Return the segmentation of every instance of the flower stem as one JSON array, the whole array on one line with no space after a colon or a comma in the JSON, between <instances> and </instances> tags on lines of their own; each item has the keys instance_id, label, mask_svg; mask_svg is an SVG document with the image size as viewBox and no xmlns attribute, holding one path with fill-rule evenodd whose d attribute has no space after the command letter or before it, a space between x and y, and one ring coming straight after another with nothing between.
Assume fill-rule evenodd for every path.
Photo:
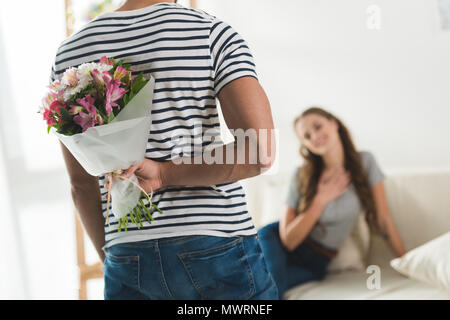
<instances>
[{"instance_id":1,"label":"flower stem","mask_svg":"<svg viewBox=\"0 0 450 320\"><path fill-rule=\"evenodd\" d=\"M133 209L134 211L134 212L138 218L138 222L140 225L140 227L143 227L143 225L141 221L141 217L139 209L139 206L137 206ZM139 226L138 227L139 229Z\"/></svg>"}]
</instances>

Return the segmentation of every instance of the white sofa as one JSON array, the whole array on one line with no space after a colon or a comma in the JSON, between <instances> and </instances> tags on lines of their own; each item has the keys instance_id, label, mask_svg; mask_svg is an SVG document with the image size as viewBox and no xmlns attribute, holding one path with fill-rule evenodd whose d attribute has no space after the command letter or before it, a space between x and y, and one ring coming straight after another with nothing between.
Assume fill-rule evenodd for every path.
<instances>
[{"instance_id":1,"label":"white sofa","mask_svg":"<svg viewBox=\"0 0 450 320\"><path fill-rule=\"evenodd\" d=\"M450 299L450 292L428 284L414 280L400 274L390 266L390 260L394 258L393 252L384 239L371 234L366 266L358 270L347 270L339 272L330 272L323 281L316 281L297 286L286 292L284 299L294 300L307 299L317 299L321 300L334 299ZM408 251L420 245L449 231L450 227L450 171L443 172L415 173L388 175L385 181L385 187L389 208L405 246ZM259 214L253 216L256 226L260 227L279 218L282 209L288 181L288 174L281 174L266 176L260 176L250 181L244 181L243 184L246 189L250 212ZM372 274L365 271L368 265L377 265L380 269L380 288L368 289L367 280Z\"/></svg>"}]
</instances>

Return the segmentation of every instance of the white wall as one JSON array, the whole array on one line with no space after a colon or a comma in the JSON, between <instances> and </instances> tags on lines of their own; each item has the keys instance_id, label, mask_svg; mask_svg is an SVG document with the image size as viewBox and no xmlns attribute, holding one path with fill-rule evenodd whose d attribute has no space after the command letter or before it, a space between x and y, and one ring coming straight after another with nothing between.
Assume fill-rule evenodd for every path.
<instances>
[{"instance_id":1,"label":"white wall","mask_svg":"<svg viewBox=\"0 0 450 320\"><path fill-rule=\"evenodd\" d=\"M298 152L299 144L292 127L293 118L309 105L318 105L330 110L343 120L352 132L357 148L373 151L386 175L401 172L445 170L450 169L450 32L440 31L436 0L430 0L287 0L283 1L263 0L198 0L198 7L229 23L247 40L254 56L260 80L270 99L276 128L280 132L278 175L281 179L301 162ZM267 186L279 182L277 176L267 177L260 176L243 181L250 210L257 226L278 216L281 212L286 188L282 188L275 192ZM370 9L374 4L379 11L379 29L368 29L376 17Z\"/></svg>"},{"instance_id":2,"label":"white wall","mask_svg":"<svg viewBox=\"0 0 450 320\"><path fill-rule=\"evenodd\" d=\"M254 54L259 78L270 98L275 123L280 132L280 170L287 170L294 165L299 145L292 129L292 119L306 107L315 104L320 105L336 113L349 127L359 148L372 150L386 171L426 169L450 166L450 127L448 123L450 116L450 32L439 31L436 0L386 0L382 1L350 0L288 0L284 1L262 0L199 0L198 7L230 23L247 41ZM369 5L379 6L381 17L381 30L369 30L366 25L369 15L366 11Z\"/></svg>"},{"instance_id":3,"label":"white wall","mask_svg":"<svg viewBox=\"0 0 450 320\"><path fill-rule=\"evenodd\" d=\"M68 179L58 141L54 136L47 134L42 117L36 113L48 83L52 62L58 45L64 38L64 1L47 1L3 2L0 12L0 63L2 70L0 81L0 241L3 246L0 261L0 299L77 299L77 275L73 207ZM17 13L21 14L20 20Z\"/></svg>"}]
</instances>

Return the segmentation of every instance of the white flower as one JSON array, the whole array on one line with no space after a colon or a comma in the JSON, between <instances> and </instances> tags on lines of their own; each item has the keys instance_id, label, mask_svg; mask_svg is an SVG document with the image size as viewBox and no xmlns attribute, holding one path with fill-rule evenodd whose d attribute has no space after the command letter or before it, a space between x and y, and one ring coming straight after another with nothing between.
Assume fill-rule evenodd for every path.
<instances>
[{"instance_id":1,"label":"white flower","mask_svg":"<svg viewBox=\"0 0 450 320\"><path fill-rule=\"evenodd\" d=\"M84 63L78 67L78 74L80 77L85 76L90 76L91 71L95 69L96 69L101 73L104 71L108 71L114 66L104 64L94 63Z\"/></svg>"},{"instance_id":2,"label":"white flower","mask_svg":"<svg viewBox=\"0 0 450 320\"><path fill-rule=\"evenodd\" d=\"M79 81L75 91L75 93L77 93L85 88L93 79L91 75L92 70L97 69L100 73L104 71L108 71L114 66L102 64L91 62L93 63L85 63L79 66L78 68L78 72L77 73Z\"/></svg>"},{"instance_id":3,"label":"white flower","mask_svg":"<svg viewBox=\"0 0 450 320\"><path fill-rule=\"evenodd\" d=\"M78 81L77 74L77 68L71 67L65 71L61 80L61 83L69 87L73 87L77 85Z\"/></svg>"},{"instance_id":4,"label":"white flower","mask_svg":"<svg viewBox=\"0 0 450 320\"><path fill-rule=\"evenodd\" d=\"M77 70L77 74L78 82L75 87L66 87L64 93L64 99L66 100L70 99L74 95L80 92L88 86L93 80L91 74L92 70L97 69L100 73L104 71L108 71L114 66L108 65L91 62L89 63L85 63L78 66Z\"/></svg>"}]
</instances>

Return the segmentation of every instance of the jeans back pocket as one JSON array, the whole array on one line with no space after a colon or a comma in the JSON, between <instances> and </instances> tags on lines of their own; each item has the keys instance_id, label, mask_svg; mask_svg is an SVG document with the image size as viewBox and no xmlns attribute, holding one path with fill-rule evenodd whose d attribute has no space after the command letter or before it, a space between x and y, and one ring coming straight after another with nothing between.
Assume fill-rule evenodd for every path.
<instances>
[{"instance_id":1,"label":"jeans back pocket","mask_svg":"<svg viewBox=\"0 0 450 320\"><path fill-rule=\"evenodd\" d=\"M139 256L117 256L107 253L105 258L104 269L105 298L111 299L120 298L123 290L126 287L136 290L140 290L139 279Z\"/></svg>"},{"instance_id":2,"label":"jeans back pocket","mask_svg":"<svg viewBox=\"0 0 450 320\"><path fill-rule=\"evenodd\" d=\"M247 299L251 297L255 292L255 286L254 279L245 250L242 237L228 241L224 244L216 247L192 252L182 253L178 255L192 281L194 286L203 299L218 299L222 300Z\"/></svg>"}]
</instances>

